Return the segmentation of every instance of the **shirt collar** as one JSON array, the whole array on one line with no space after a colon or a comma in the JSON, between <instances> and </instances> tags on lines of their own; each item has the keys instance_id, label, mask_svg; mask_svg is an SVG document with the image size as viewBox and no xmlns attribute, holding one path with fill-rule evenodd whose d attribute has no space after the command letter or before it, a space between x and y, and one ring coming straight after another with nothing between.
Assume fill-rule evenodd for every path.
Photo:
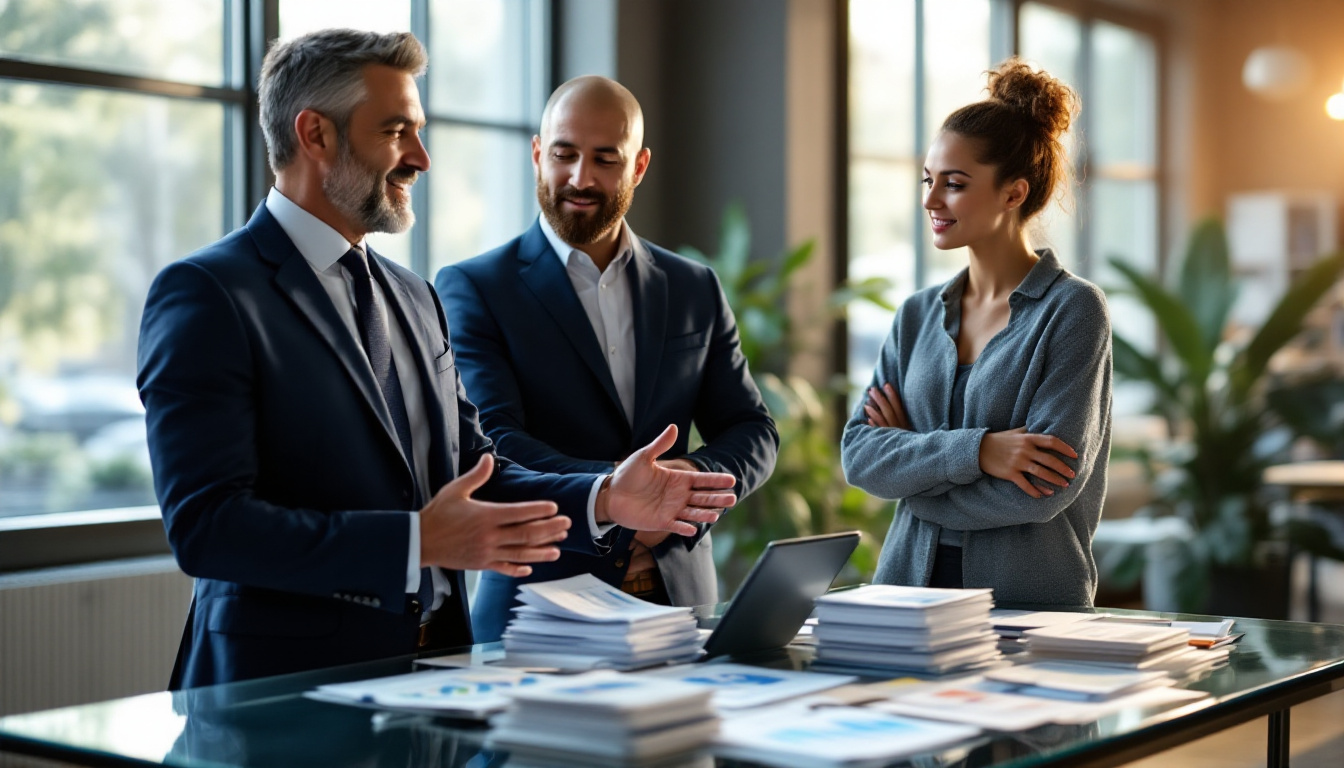
<instances>
[{"instance_id":1,"label":"shirt collar","mask_svg":"<svg viewBox=\"0 0 1344 768\"><path fill-rule=\"evenodd\" d=\"M273 186L266 199L266 207L294 244L304 258L317 272L325 271L338 261L353 246L343 236L327 224L288 198ZM362 238L359 243L354 244L366 249L365 242Z\"/></svg>"},{"instance_id":2,"label":"shirt collar","mask_svg":"<svg viewBox=\"0 0 1344 768\"><path fill-rule=\"evenodd\" d=\"M539 216L539 224L544 235L564 267L569 268L571 255L579 250L566 242L557 234L544 214ZM618 243L617 255L610 266L622 267L638 249L638 240L626 221L623 218L620 224L621 231Z\"/></svg>"},{"instance_id":3,"label":"shirt collar","mask_svg":"<svg viewBox=\"0 0 1344 768\"><path fill-rule=\"evenodd\" d=\"M1026 276L1012 293L1035 299L1041 298L1059 275L1064 271L1052 249L1046 248L1037 250L1038 260ZM964 290L969 268L965 268L946 284L940 294L940 298L944 303L959 302Z\"/></svg>"}]
</instances>

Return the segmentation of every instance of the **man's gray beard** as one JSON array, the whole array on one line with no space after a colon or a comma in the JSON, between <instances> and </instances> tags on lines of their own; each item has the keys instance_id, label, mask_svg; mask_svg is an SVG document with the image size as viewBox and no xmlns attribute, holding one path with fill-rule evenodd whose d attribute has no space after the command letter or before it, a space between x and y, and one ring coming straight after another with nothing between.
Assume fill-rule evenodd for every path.
<instances>
[{"instance_id":1,"label":"man's gray beard","mask_svg":"<svg viewBox=\"0 0 1344 768\"><path fill-rule=\"evenodd\" d=\"M343 141L337 161L323 182L323 190L333 206L350 220L357 223L367 232L401 233L410 228L416 219L409 203L401 208L397 207L383 189L387 177L369 169L355 159L347 144Z\"/></svg>"}]
</instances>

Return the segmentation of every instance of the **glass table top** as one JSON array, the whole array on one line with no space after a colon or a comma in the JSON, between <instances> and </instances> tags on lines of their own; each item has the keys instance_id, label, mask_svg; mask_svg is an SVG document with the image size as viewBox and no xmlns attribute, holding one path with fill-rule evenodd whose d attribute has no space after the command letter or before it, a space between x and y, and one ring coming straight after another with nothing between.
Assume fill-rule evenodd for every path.
<instances>
[{"instance_id":1,"label":"glass table top","mask_svg":"<svg viewBox=\"0 0 1344 768\"><path fill-rule=\"evenodd\" d=\"M91 764L158 764L172 766L472 766L515 765L502 753L485 751L482 745L487 729L485 725L419 715L396 714L305 699L302 694L318 685L405 673L415 668L413 656L178 692L166 692L0 718L0 751L14 751ZM1214 715L1232 715L1249 709L1284 706L1339 688L1344 675L1344 626L1237 618L1235 630L1246 633L1230 657L1230 664L1182 686L1209 693L1210 697L1165 713L1131 708L1081 726L1047 726L1018 734L986 734L973 741L919 760L919 764L947 765L967 757L969 764L1021 768L1102 753L1159 728L1171 729ZM792 649L742 661L776 667L807 668L810 650ZM658 765L741 765L702 753ZM1207 617L1116 611L1120 613L1198 620Z\"/></svg>"}]
</instances>

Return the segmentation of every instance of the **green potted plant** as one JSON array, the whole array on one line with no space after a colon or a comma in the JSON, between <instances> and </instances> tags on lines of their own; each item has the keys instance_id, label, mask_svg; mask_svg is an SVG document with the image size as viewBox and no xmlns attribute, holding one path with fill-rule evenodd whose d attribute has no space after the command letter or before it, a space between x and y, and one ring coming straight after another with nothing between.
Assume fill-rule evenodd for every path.
<instances>
[{"instance_id":1,"label":"green potted plant","mask_svg":"<svg viewBox=\"0 0 1344 768\"><path fill-rule=\"evenodd\" d=\"M814 242L806 241L774 259L752 259L750 227L742 205L733 202L724 212L718 253L710 256L691 246L683 246L678 253L714 268L737 320L743 353L780 433L780 447L776 467L769 481L727 514L714 526L715 556L721 579L730 595L770 540L832 531L858 529L864 534L843 580L853 581L872 573L885 529L884 504L845 483L840 467L837 426L826 401L842 391L843 385L820 391L801 376L787 374L790 357L798 348L793 322L784 304L793 275L814 256ZM885 280L871 279L841 287L830 295L829 309L838 315L849 301L864 300L892 310L882 295L889 285Z\"/></svg>"},{"instance_id":2,"label":"green potted plant","mask_svg":"<svg viewBox=\"0 0 1344 768\"><path fill-rule=\"evenodd\" d=\"M1141 514L1177 516L1187 524L1190 535L1165 548L1163 569L1175 579L1170 587L1180 610L1248 615L1282 612L1287 581L1285 567L1267 577L1265 569L1282 553L1283 530L1272 524L1262 489L1263 469L1281 455L1288 440L1272 438L1287 430L1266 401L1269 360L1301 331L1305 316L1334 283L1344 265L1344 255L1324 257L1296 279L1259 327L1246 329L1250 334L1234 334L1230 319L1238 288L1229 261L1226 237L1221 222L1210 217L1194 230L1174 286L1168 287L1115 258L1110 262L1127 283L1121 290L1137 298L1152 313L1161 338L1158 351L1150 355L1119 335L1113 336L1116 378L1149 384L1153 411L1166 419L1170 439L1164 445L1143 450L1156 498ZM1109 575L1119 583L1143 571L1145 548L1137 545L1111 552ZM1219 605L1220 588L1241 600L1268 586L1273 606ZM1148 579L1160 569L1147 568Z\"/></svg>"}]
</instances>

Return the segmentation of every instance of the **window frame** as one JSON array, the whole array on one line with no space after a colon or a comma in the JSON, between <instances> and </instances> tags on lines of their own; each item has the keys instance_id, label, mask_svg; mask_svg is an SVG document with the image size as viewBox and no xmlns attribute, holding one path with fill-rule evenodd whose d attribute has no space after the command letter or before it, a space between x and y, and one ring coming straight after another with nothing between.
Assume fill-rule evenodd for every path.
<instances>
[{"instance_id":1,"label":"window frame","mask_svg":"<svg viewBox=\"0 0 1344 768\"><path fill-rule=\"evenodd\" d=\"M204 86L163 79L110 72L82 66L43 63L0 53L0 81L17 81L215 103L225 107L225 122L221 147L224 171L221 234L245 225L257 201L263 200L274 183L259 119L256 85L265 53L280 32L280 0L222 0L224 85ZM126 508L83 510L0 517L0 574L166 554L170 552L158 505ZM530 139L546 97L552 88L560 41L554 20L554 0L535 0L528 44L539 48L523 88L529 100L537 102L525 120L514 122L461 118L430 104L425 78L418 83L427 114L426 144L429 148L430 126L454 126L503 131ZM416 186L411 203L421 225L411 229L411 268L428 279L431 210L428 183ZM430 50L430 0L411 0L411 31Z\"/></svg>"},{"instance_id":2,"label":"window frame","mask_svg":"<svg viewBox=\"0 0 1344 768\"><path fill-rule=\"evenodd\" d=\"M1156 77L1154 180L1156 193L1155 253L1158 271L1166 271L1170 200L1167 109L1169 61L1166 24L1156 16L1116 7L1102 0L990 0L990 58L994 63L1020 51L1020 9L1031 1L1075 16L1083 29L1080 52L1078 92L1084 106L1076 127L1083 137L1083 149L1075 169L1075 205L1084 212L1091 201L1090 153L1087 138L1091 117L1086 107L1091 95L1091 42L1093 25L1099 21L1127 28L1148 37L1154 46ZM848 279L852 248L849 235L852 210L849 189L852 158L849 89L850 21L847 0L841 0L838 14L836 57L838 113L837 132L837 164L834 207L838 223L837 253L844 256L835 260L834 276L837 286ZM912 0L915 22L914 109L916 157L920 159L927 148L925 81L927 73L924 49L924 7L929 0ZM853 375L848 366L848 350L851 338L847 322L842 316L837 322L833 373L847 381ZM1090 278L1097 268L1092 250L1091 222L1084 218L1080 222L1078 263L1080 275ZM923 237L916 237L913 244L914 263L913 286L915 291L928 287L929 253ZM847 419L849 409L845 396L838 396L835 403L837 434ZM916 197L916 219L923 218L922 195Z\"/></svg>"}]
</instances>

